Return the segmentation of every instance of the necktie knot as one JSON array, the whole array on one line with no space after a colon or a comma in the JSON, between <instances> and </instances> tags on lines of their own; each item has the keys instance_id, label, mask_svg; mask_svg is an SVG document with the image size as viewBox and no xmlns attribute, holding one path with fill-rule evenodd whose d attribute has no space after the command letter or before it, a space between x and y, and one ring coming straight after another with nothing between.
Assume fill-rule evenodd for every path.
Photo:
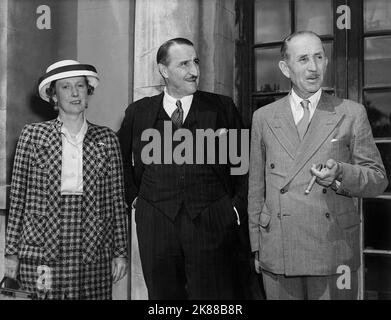
<instances>
[{"instance_id":1,"label":"necktie knot","mask_svg":"<svg viewBox=\"0 0 391 320\"><path fill-rule=\"evenodd\" d=\"M180 109L182 109L182 105L181 100L177 100L176 102L176 106Z\"/></svg>"},{"instance_id":2,"label":"necktie knot","mask_svg":"<svg viewBox=\"0 0 391 320\"><path fill-rule=\"evenodd\" d=\"M308 109L309 107L309 105L310 101L308 100L302 100L300 104L301 104L304 109Z\"/></svg>"}]
</instances>

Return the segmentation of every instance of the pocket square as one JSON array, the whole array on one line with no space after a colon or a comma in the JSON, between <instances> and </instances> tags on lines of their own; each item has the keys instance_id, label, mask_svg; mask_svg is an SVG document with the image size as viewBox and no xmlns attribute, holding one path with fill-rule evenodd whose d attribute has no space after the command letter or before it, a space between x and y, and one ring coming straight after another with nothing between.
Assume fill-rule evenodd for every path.
<instances>
[{"instance_id":1,"label":"pocket square","mask_svg":"<svg viewBox=\"0 0 391 320\"><path fill-rule=\"evenodd\" d=\"M336 142L340 140L335 138L330 141L332 142Z\"/></svg>"}]
</instances>

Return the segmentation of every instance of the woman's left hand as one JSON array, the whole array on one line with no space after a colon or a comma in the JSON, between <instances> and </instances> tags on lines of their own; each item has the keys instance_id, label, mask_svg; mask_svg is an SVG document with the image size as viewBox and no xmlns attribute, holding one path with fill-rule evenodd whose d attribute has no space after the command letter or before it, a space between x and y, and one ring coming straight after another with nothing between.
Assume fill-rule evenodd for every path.
<instances>
[{"instance_id":1,"label":"woman's left hand","mask_svg":"<svg viewBox=\"0 0 391 320\"><path fill-rule=\"evenodd\" d=\"M112 270L113 282L115 283L123 278L127 273L128 263L126 258L118 257L120 258L113 258L112 266Z\"/></svg>"}]
</instances>

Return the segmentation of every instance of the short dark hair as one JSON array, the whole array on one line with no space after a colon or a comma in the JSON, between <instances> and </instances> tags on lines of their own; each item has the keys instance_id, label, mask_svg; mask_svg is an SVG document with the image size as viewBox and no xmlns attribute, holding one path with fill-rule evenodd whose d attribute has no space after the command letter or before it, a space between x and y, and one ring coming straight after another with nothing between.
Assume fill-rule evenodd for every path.
<instances>
[{"instance_id":1,"label":"short dark hair","mask_svg":"<svg viewBox=\"0 0 391 320\"><path fill-rule=\"evenodd\" d=\"M160 46L158 50L156 59L158 64L160 63L166 65L168 64L168 51L171 46L175 44L184 45L194 46L194 44L189 40L185 38L175 38L169 40L165 42Z\"/></svg>"},{"instance_id":2,"label":"short dark hair","mask_svg":"<svg viewBox=\"0 0 391 320\"><path fill-rule=\"evenodd\" d=\"M312 35L320 39L321 40L320 36L316 33L312 31L307 31L298 31L294 32L286 37L283 41L280 52L281 52L281 55L282 59L287 60L288 58L287 50L288 48L288 44L291 40L297 36L302 35ZM325 52L324 48L323 46L323 49Z\"/></svg>"},{"instance_id":3,"label":"short dark hair","mask_svg":"<svg viewBox=\"0 0 391 320\"><path fill-rule=\"evenodd\" d=\"M49 103L54 106L55 106L55 100L54 102L53 97L56 93L56 90L55 85L57 81L58 80L53 80L48 88L46 88L46 93L49 99ZM87 85L87 94L89 95L93 95L94 91L94 87L89 84L88 79L85 75L84 77Z\"/></svg>"}]
</instances>

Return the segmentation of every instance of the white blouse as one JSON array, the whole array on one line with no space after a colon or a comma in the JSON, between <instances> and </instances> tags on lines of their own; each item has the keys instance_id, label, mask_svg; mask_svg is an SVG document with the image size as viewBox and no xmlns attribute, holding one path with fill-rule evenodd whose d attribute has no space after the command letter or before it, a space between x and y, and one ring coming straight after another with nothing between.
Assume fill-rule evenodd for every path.
<instances>
[{"instance_id":1,"label":"white blouse","mask_svg":"<svg viewBox=\"0 0 391 320\"><path fill-rule=\"evenodd\" d=\"M61 194L64 195L83 194L83 141L88 128L88 125L84 117L84 122L79 132L75 135L71 134L63 124L61 128L62 140L62 159L61 182Z\"/></svg>"}]
</instances>

